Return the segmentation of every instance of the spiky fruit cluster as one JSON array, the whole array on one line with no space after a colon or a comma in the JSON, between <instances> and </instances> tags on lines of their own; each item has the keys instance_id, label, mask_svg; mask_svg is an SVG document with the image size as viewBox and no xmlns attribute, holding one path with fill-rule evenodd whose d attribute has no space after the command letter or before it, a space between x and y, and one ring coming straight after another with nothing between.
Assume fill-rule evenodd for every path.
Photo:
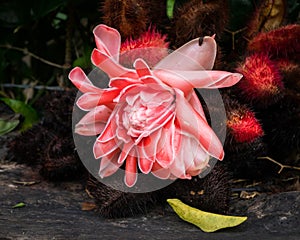
<instances>
[{"instance_id":1,"label":"spiky fruit cluster","mask_svg":"<svg viewBox=\"0 0 300 240\"><path fill-rule=\"evenodd\" d=\"M227 124L235 140L240 143L246 143L244 142L250 143L252 142L259 137L263 137L263 131L261 126L256 118L255 119L254 113L247 109L248 110L242 109L238 109L235 111L231 112L230 118L228 119Z\"/></svg>"},{"instance_id":2,"label":"spiky fruit cluster","mask_svg":"<svg viewBox=\"0 0 300 240\"><path fill-rule=\"evenodd\" d=\"M280 96L283 88L282 77L278 68L274 62L269 59L268 55L261 53L255 53L245 59L244 63L236 70L244 75L243 79L239 82L238 86L242 91L245 98L250 101L263 106L267 106L275 102Z\"/></svg>"},{"instance_id":3,"label":"spiky fruit cluster","mask_svg":"<svg viewBox=\"0 0 300 240\"><path fill-rule=\"evenodd\" d=\"M168 55L168 50L169 44L166 40L167 36L162 34L157 31L155 27L149 27L147 31L141 34L137 39L127 38L127 40L122 43L120 51L121 55L120 56L120 63L128 67L132 67L132 65L136 59L142 57L147 63L150 67L154 67L161 59Z\"/></svg>"},{"instance_id":4,"label":"spiky fruit cluster","mask_svg":"<svg viewBox=\"0 0 300 240\"><path fill-rule=\"evenodd\" d=\"M268 32L264 32L260 33L249 42L248 46L248 50L252 52L258 52L267 53L274 58L286 58L290 59L299 60L300 54L300 46L299 42L300 34L300 25L296 24L288 25Z\"/></svg>"},{"instance_id":5,"label":"spiky fruit cluster","mask_svg":"<svg viewBox=\"0 0 300 240\"><path fill-rule=\"evenodd\" d=\"M222 1L218 0L208 1L190 0L178 8L174 13L173 25L172 32L170 32L170 36L172 36L172 42L177 48L192 39L203 36L211 36L215 34L219 38L221 35L228 20L228 10L227 1Z\"/></svg>"}]
</instances>

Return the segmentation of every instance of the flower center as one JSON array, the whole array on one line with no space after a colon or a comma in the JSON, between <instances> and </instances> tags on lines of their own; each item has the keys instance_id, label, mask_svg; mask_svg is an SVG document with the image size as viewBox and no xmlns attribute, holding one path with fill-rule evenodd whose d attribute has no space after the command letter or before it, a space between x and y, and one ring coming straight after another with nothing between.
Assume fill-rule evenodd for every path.
<instances>
[{"instance_id":1,"label":"flower center","mask_svg":"<svg viewBox=\"0 0 300 240\"><path fill-rule=\"evenodd\" d=\"M154 131L163 126L174 114L174 109L175 107L173 94L167 91L162 91L160 92L152 89L147 88L146 90L140 90L138 94L133 95L128 95L126 99L126 105L122 111L122 116L120 119L120 126L122 125L127 135L132 137L141 139L142 138L150 135Z\"/></svg>"},{"instance_id":2,"label":"flower center","mask_svg":"<svg viewBox=\"0 0 300 240\"><path fill-rule=\"evenodd\" d=\"M128 114L129 124L129 128L131 127L138 130L142 130L144 129L146 125L147 117L148 117L146 112L148 108L146 106L142 106L138 108L134 107L129 110Z\"/></svg>"}]
</instances>

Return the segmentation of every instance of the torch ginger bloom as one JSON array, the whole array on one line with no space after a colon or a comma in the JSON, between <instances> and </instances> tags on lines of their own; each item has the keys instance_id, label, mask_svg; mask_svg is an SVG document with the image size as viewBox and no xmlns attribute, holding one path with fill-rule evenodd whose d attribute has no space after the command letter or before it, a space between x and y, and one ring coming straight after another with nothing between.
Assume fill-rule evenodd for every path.
<instances>
[{"instance_id":1,"label":"torch ginger bloom","mask_svg":"<svg viewBox=\"0 0 300 240\"><path fill-rule=\"evenodd\" d=\"M145 61L140 58L136 59L133 69L126 68L119 63L119 53L121 41L118 31L105 25L98 25L94 30L95 39L97 47L92 53L92 63L105 72L110 79L108 88L102 89L94 86L81 69L77 67L70 72L69 77L72 82L83 94L77 101L77 106L84 111L90 111L75 125L75 133L87 136L98 135L93 148L94 157L101 160L99 173L100 177L106 177L112 175L123 165L125 166L125 184L131 188L137 181L138 170L145 174L151 173L160 179L189 179L193 176L198 175L208 164L210 157L222 160L224 156L222 144L207 122L201 105L193 89L198 88L213 88L228 87L237 83L242 78L241 74L222 71L212 71L216 53L216 44L213 37L205 37L199 46L199 39L192 40L163 59L151 70Z\"/></svg>"}]
</instances>

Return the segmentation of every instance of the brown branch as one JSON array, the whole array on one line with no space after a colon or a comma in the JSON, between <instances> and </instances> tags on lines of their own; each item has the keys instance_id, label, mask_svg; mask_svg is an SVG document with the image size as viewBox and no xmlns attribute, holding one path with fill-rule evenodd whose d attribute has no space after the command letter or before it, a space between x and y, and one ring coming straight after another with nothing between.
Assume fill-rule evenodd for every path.
<instances>
[{"instance_id":1,"label":"brown branch","mask_svg":"<svg viewBox=\"0 0 300 240\"><path fill-rule=\"evenodd\" d=\"M232 50L235 50L235 35L248 29L248 27L245 27L236 31L231 31L227 29L224 29L224 31L230 33L232 36L231 35L232 39Z\"/></svg>"},{"instance_id":2,"label":"brown branch","mask_svg":"<svg viewBox=\"0 0 300 240\"><path fill-rule=\"evenodd\" d=\"M47 60L38 56L33 53L29 52L28 49L24 48L21 48L9 45L9 44L5 45L0 45L1 48L5 48L15 50L21 52L34 58L48 65L58 68L65 69L69 69L71 66L68 64L60 65Z\"/></svg>"},{"instance_id":3,"label":"brown branch","mask_svg":"<svg viewBox=\"0 0 300 240\"><path fill-rule=\"evenodd\" d=\"M265 157L258 157L258 159L263 159L268 160L274 163L279 166L280 166L280 170L279 168L278 174L280 174L284 168L286 168L300 171L300 167L293 166L287 165L282 164L271 158L267 156Z\"/></svg>"}]
</instances>

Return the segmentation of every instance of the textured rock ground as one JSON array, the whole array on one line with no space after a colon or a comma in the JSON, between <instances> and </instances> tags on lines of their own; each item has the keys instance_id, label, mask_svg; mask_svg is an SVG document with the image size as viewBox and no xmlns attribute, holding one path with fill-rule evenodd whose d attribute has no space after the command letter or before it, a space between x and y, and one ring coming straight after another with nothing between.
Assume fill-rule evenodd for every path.
<instances>
[{"instance_id":1,"label":"textured rock ground","mask_svg":"<svg viewBox=\"0 0 300 240\"><path fill-rule=\"evenodd\" d=\"M231 229L227 229L214 233L204 233L197 228L179 219L168 206L156 209L146 215L132 218L109 220L99 217L95 211L82 211L81 206L83 202L91 202L80 182L72 182L56 184L44 182L35 171L25 166L10 164L6 164L2 162L0 166L0 239L129 239L220 239L224 240L241 239L245 240L259 238L264 240L273 239L300 239L300 192L287 192L271 195L262 194L250 200L237 200L232 203L232 213L240 215L246 214L249 218L246 222L239 226ZM25 203L26 207L18 208L11 208L16 204L21 202Z\"/></svg>"}]
</instances>

